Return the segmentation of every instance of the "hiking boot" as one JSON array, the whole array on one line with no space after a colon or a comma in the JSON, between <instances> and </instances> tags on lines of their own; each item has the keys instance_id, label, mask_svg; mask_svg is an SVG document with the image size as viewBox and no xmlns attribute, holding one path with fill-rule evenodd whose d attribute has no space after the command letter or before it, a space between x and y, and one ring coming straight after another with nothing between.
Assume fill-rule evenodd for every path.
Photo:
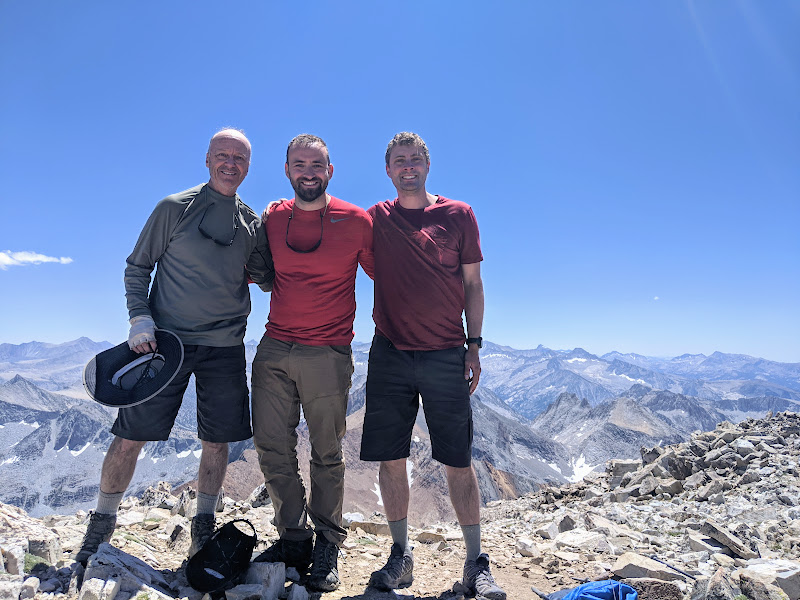
<instances>
[{"instance_id":1,"label":"hiking boot","mask_svg":"<svg viewBox=\"0 0 800 600\"><path fill-rule=\"evenodd\" d=\"M196 514L191 523L191 544L188 555L189 558L195 555L205 544L209 540L213 534L215 529L215 518L213 514Z\"/></svg>"},{"instance_id":2,"label":"hiking boot","mask_svg":"<svg viewBox=\"0 0 800 600\"><path fill-rule=\"evenodd\" d=\"M312 560L313 538L310 537L304 540L289 540L281 538L254 559L253 562L280 562L285 564L286 568L294 567L301 576L306 573Z\"/></svg>"},{"instance_id":3,"label":"hiking boot","mask_svg":"<svg viewBox=\"0 0 800 600\"><path fill-rule=\"evenodd\" d=\"M462 584L471 594L478 598L484 598L488 600L506 600L506 593L496 583L490 571L488 554L482 553L474 560L466 561L463 571L463 577Z\"/></svg>"},{"instance_id":4,"label":"hiking boot","mask_svg":"<svg viewBox=\"0 0 800 600\"><path fill-rule=\"evenodd\" d=\"M90 556L96 553L100 544L104 542L109 542L115 529L116 523L116 514L105 514L92 511L90 517L86 532L79 550L74 556L74 560L85 566Z\"/></svg>"},{"instance_id":5,"label":"hiking boot","mask_svg":"<svg viewBox=\"0 0 800 600\"><path fill-rule=\"evenodd\" d=\"M338 547L335 543L330 541L322 534L317 534L316 541L313 551L313 560L309 580L309 587L315 590L322 591L332 591L338 588L340 583L338 572Z\"/></svg>"},{"instance_id":6,"label":"hiking boot","mask_svg":"<svg viewBox=\"0 0 800 600\"><path fill-rule=\"evenodd\" d=\"M407 546L405 553L398 543L394 543L391 548L390 555L388 561L381 569L372 573L369 582L369 586L386 591L410 586L413 581L413 556L411 550Z\"/></svg>"}]
</instances>

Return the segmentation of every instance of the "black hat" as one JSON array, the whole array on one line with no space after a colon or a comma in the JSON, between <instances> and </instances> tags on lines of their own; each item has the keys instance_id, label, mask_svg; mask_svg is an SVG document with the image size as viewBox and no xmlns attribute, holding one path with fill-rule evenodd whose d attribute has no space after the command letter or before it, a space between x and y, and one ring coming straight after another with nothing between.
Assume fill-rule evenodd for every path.
<instances>
[{"instance_id":1,"label":"black hat","mask_svg":"<svg viewBox=\"0 0 800 600\"><path fill-rule=\"evenodd\" d=\"M88 395L101 404L113 407L130 407L144 402L158 395L173 379L182 365L184 355L182 343L175 333L163 329L156 329L155 333L157 348L156 352L141 354L132 351L126 342L100 353L90 360L83 371L83 382Z\"/></svg>"},{"instance_id":2,"label":"black hat","mask_svg":"<svg viewBox=\"0 0 800 600\"><path fill-rule=\"evenodd\" d=\"M208 539L200 550L189 559L186 566L185 573L188 583L195 589L202 592L214 592L231 586L241 574L248 569L257 540L255 529L247 519L236 519L225 524ZM252 530L252 535L248 535L238 527L237 523L247 524Z\"/></svg>"}]
</instances>

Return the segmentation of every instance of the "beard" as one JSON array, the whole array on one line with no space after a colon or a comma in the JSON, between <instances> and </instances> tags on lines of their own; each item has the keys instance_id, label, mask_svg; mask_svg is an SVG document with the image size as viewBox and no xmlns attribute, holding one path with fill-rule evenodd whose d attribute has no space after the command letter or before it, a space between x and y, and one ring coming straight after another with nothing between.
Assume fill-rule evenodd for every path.
<instances>
[{"instance_id":1,"label":"beard","mask_svg":"<svg viewBox=\"0 0 800 600\"><path fill-rule=\"evenodd\" d=\"M316 179L317 185L311 188L306 187L300 184L299 180L291 180L292 186L298 199L307 203L312 203L321 197L325 192L327 188L327 182L320 179Z\"/></svg>"}]
</instances>

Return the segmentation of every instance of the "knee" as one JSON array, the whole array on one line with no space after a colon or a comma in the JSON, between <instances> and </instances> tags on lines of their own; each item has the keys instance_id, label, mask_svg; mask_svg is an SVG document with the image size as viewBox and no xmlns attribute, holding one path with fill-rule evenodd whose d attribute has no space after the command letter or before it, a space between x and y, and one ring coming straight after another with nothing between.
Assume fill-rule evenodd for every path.
<instances>
[{"instance_id":1,"label":"knee","mask_svg":"<svg viewBox=\"0 0 800 600\"><path fill-rule=\"evenodd\" d=\"M202 449L203 453L216 454L222 454L227 455L229 446L228 442L222 443L218 443L205 441L201 441Z\"/></svg>"},{"instance_id":2,"label":"knee","mask_svg":"<svg viewBox=\"0 0 800 600\"><path fill-rule=\"evenodd\" d=\"M397 459L399 460L386 461L380 462L380 475L383 477L393 478L400 477L406 477L407 475L406 459Z\"/></svg>"},{"instance_id":3,"label":"knee","mask_svg":"<svg viewBox=\"0 0 800 600\"><path fill-rule=\"evenodd\" d=\"M130 440L119 437L115 437L109 449L109 453L115 455L126 455L124 456L132 455L137 456L146 443L143 441Z\"/></svg>"}]
</instances>

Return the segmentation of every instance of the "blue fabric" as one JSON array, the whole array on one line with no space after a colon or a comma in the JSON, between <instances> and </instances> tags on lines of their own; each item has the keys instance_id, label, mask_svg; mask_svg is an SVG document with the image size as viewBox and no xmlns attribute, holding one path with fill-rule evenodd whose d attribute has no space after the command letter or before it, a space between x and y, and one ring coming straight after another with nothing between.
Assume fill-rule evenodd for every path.
<instances>
[{"instance_id":1,"label":"blue fabric","mask_svg":"<svg viewBox=\"0 0 800 600\"><path fill-rule=\"evenodd\" d=\"M562 600L637 600L638 594L631 586L612 580L603 580L585 583L571 590Z\"/></svg>"}]
</instances>

